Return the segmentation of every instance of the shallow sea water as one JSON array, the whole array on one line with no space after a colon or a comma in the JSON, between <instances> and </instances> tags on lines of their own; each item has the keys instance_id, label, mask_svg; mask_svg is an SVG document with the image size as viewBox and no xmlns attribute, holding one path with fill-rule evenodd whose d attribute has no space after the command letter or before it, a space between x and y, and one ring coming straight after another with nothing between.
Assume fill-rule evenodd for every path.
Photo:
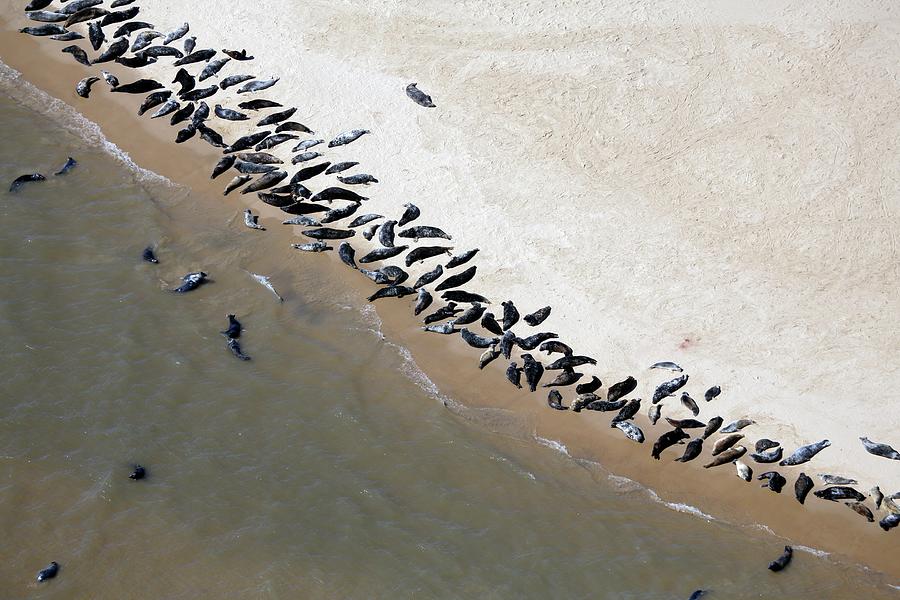
<instances>
[{"instance_id":1,"label":"shallow sea water","mask_svg":"<svg viewBox=\"0 0 900 600\"><path fill-rule=\"evenodd\" d=\"M0 533L0 598L612 598L685 599L697 588L711 589L709 598L892 598L898 595L875 575L802 551L788 570L776 576L764 568L785 543L763 531L734 527L655 500L651 492L522 436L493 434L476 412L465 418L450 410L403 350L381 338L377 317L304 255L285 253L285 263L271 275L287 301L283 305L250 278L260 240L226 214L202 214L189 191L128 165L62 109L43 115L22 104L19 85L7 77L0 88L0 125L7 136L0 148L0 180L6 182L25 172L53 173L71 154L80 164L70 174L0 195L0 348ZM244 323L243 348L254 360L240 363L229 354L220 335L230 311ZM199 269L209 272L214 282L184 296L166 292L184 273ZM35 573L53 559L62 565L56 580L35 584ZM156 245L161 265L143 263L139 255L146 244ZM127 478L134 461L147 466L149 477L138 483Z\"/></svg>"}]
</instances>

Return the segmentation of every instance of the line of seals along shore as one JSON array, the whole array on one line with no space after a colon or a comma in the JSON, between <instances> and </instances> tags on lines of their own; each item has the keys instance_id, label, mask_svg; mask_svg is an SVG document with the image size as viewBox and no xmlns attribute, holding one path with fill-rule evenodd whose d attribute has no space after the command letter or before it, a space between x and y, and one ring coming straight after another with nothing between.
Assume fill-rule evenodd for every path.
<instances>
[{"instance_id":1,"label":"line of seals along shore","mask_svg":"<svg viewBox=\"0 0 900 600\"><path fill-rule=\"evenodd\" d=\"M583 383L586 367L597 365L595 358L578 355L551 330L524 335L523 328L538 328L551 316L551 306L536 307L524 317L511 300L497 304L480 294L463 289L477 277L477 265L469 265L479 251L476 247L458 252L451 244L452 236L434 225L421 224L422 210L410 202L396 218L362 210L369 198L357 192L379 182L371 173L353 173L359 162L327 157L371 133L369 129L355 128L322 139L298 117L299 109L265 98L263 93L279 83L278 77L254 75L247 51L200 47L187 22L171 30L157 30L153 24L137 19L141 9L127 0L116 0L106 9L103 0L74 0L50 9L52 1L32 0L26 8L27 17L44 24L22 28L20 32L70 44L60 49L85 68L114 63L137 74L125 83L107 71L94 72L77 82L74 89L80 98L89 98L95 83L105 79L110 92L143 96L136 113L154 119L166 119L176 130L175 143L198 139L222 150L222 157L212 168L211 179L235 171L222 193L256 194L258 200L291 215L283 224L302 227L300 234L312 241L291 246L301 252L322 253L335 249L328 243L338 241L338 259L381 287L368 300L408 298L415 316L423 316L423 331L456 337L480 352L479 369L502 357L508 364L505 377L520 389L523 375L530 394L549 387L548 408L559 411L616 413L609 425L640 445L646 437L634 420L644 403L634 396L639 382L631 375L609 386L603 399L599 377ZM793 474L793 467L807 463L832 444L826 439L797 448L786 458L780 442L760 439L748 450L747 432L756 422L744 416L727 424L720 414L698 421L700 414L723 404L719 385L691 394L688 376L678 364L665 361L651 365L649 369L680 373L656 384L647 412L651 428L657 426L664 411L682 407L695 418L663 420L670 427L653 442L651 456L660 461L668 448L685 445L680 457L671 452L673 461L690 463L709 449L707 469L732 464L740 480L752 481L753 470L744 458L763 465L777 463L786 470L766 472L758 477L774 493L780 493L788 475L795 479L795 498L802 504L816 485L806 473ZM877 485L866 495L844 483L814 491L815 497L836 502L847 500L848 507L889 531L900 522L899 494L885 496ZM860 439L870 455L900 461L900 454L886 443ZM228 141L216 130L216 121L246 124L242 135ZM411 84L404 89L411 100L422 107L435 108L432 98ZM191 291L207 280L203 271L187 274L177 292ZM140 71L150 65L170 67L163 81L140 76ZM250 208L243 213L246 227L258 232L266 231ZM31 173L13 181L11 192L41 178ZM234 335L225 334L234 356L246 360ZM413 282L409 270L386 262L394 260L421 272ZM250 274L280 298L267 277ZM575 388L567 407L560 390ZM875 520L866 500L885 516ZM847 479L826 473L824 483ZM546 354L548 365L536 359L534 350ZM380 262L381 268L366 269L360 266Z\"/></svg>"}]
</instances>

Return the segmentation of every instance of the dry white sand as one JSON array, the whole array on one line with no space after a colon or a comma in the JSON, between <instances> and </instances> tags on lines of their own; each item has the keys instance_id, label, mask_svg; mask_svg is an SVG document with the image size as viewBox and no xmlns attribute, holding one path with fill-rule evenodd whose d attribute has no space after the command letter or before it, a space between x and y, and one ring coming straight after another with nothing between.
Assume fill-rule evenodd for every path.
<instances>
[{"instance_id":1,"label":"dry white sand","mask_svg":"<svg viewBox=\"0 0 900 600\"><path fill-rule=\"evenodd\" d=\"M645 399L668 373L645 370L653 362L672 359L686 368L694 398L715 383L725 391L700 417L753 418L760 424L748 436L782 440L788 454L798 445L829 437L834 444L804 470L858 476L865 489L877 482L888 492L900 490L900 463L865 454L857 438L860 434L900 447L900 341L900 272L897 237L900 226L900 21L890 0L851 3L791 2L528 2L501 0L459 2L218 0L200 3L142 0L142 17L166 31L187 20L202 47L248 48L255 62L228 64L221 75L249 72L283 79L264 95L300 109L296 117L326 138L351 128L370 128L374 134L326 154L332 160L357 160L382 182L362 193L373 197L366 210L399 217L402 203L413 201L424 210L421 221L451 231L457 251L480 246L478 279L469 287L498 301L512 298L524 313L550 303L554 313L546 325L578 350L600 359L595 372L608 384L633 373ZM404 87L415 80L439 107L423 109L406 98ZM665 414L688 416L672 401Z\"/></svg>"}]
</instances>

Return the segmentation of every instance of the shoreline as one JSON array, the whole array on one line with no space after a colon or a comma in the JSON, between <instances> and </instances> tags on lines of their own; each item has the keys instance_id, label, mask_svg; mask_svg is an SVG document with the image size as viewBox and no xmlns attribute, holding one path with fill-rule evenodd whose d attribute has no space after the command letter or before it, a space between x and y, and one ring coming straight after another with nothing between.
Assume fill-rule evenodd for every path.
<instances>
[{"instance_id":1,"label":"shoreline","mask_svg":"<svg viewBox=\"0 0 900 600\"><path fill-rule=\"evenodd\" d=\"M845 508L816 502L804 509L790 499L775 497L767 489L745 495L746 487L733 485L734 471L725 465L711 474L694 467L678 470L678 481L629 447L634 444L607 426L605 419L548 412L542 394L529 396L528 406L523 406L523 396L505 383L500 365L496 363L477 374L480 385L474 390L469 377L462 383L457 378L462 369L474 370L472 353L462 344L444 343L435 336L424 336L401 303L374 304L389 339L409 349L416 362L446 395L464 404L465 410L502 409L517 417L519 431L564 443L573 457L591 458L613 473L638 481L669 501L687 503L727 521L747 524L764 523L777 533L853 560L867 563L893 577L900 573L889 559L892 537L873 526L860 531L858 516ZM170 154L172 141L161 134L175 132L167 125L148 126L146 121L136 124L134 110L139 102L103 93L73 105L90 120L101 124L106 137L130 154L136 163L190 188L209 207L223 204L237 211L245 206L240 197L217 198L222 181L210 182L207 175L219 153L204 146L186 146ZM39 88L72 105L74 69L79 67L53 55L46 44L4 32L1 40L3 61L18 70ZM329 271L362 298L373 290L368 281L336 262L327 264L301 254L297 259ZM290 253L286 241L294 238L287 229L271 228L276 240L285 240L285 253ZM253 203L253 209L265 218L282 215L278 210ZM828 518L833 531L821 531L822 518ZM149 139L136 140L135 131L151 135ZM579 418L578 428L570 427L568 420ZM46 58L39 65L34 56ZM850 547L840 547L852 539ZM640 450L649 451L647 443Z\"/></svg>"}]
</instances>

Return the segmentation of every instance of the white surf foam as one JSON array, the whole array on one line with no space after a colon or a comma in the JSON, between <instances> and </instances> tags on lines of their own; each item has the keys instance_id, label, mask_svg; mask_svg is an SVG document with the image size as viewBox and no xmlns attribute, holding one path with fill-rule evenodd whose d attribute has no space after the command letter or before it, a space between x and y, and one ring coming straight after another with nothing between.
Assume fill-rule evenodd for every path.
<instances>
[{"instance_id":1,"label":"white surf foam","mask_svg":"<svg viewBox=\"0 0 900 600\"><path fill-rule=\"evenodd\" d=\"M99 125L89 120L70 105L46 93L29 82L15 69L0 61L0 91L19 103L49 119L66 131L80 138L93 147L102 149L131 172L138 183L151 183L177 186L172 181L135 163L129 154L107 139Z\"/></svg>"}]
</instances>

